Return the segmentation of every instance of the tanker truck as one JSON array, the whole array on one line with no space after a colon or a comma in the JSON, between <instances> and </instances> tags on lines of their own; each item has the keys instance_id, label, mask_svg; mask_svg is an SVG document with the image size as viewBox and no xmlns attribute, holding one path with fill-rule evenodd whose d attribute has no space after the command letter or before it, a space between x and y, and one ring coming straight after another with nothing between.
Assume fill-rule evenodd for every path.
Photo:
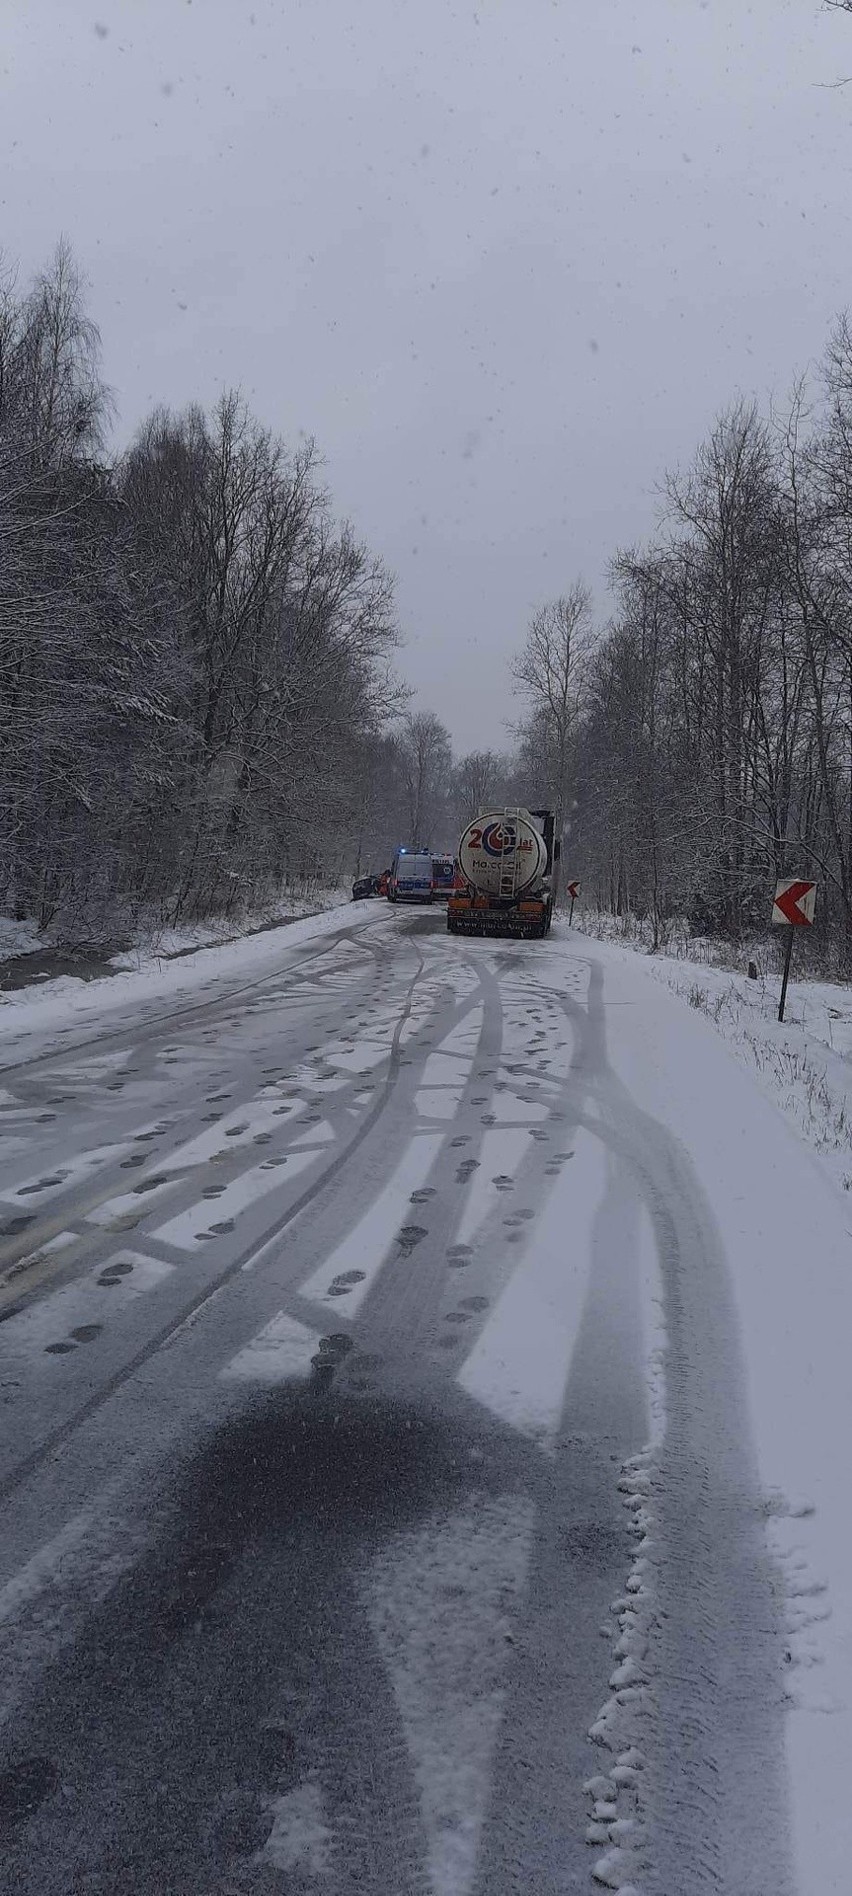
<instances>
[{"instance_id":1,"label":"tanker truck","mask_svg":"<svg viewBox=\"0 0 852 1896\"><path fill-rule=\"evenodd\" d=\"M449 932L504 937L538 938L546 935L551 926L560 841L554 836L554 811L514 808L482 815L466 827L458 846L459 877L448 901L447 926Z\"/></svg>"}]
</instances>

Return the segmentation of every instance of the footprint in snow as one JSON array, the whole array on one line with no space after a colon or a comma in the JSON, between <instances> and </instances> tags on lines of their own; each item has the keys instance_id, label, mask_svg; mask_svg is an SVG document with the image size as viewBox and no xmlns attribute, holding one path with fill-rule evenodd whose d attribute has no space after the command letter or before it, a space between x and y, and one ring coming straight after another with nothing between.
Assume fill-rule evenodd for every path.
<instances>
[{"instance_id":1,"label":"footprint in snow","mask_svg":"<svg viewBox=\"0 0 852 1896\"><path fill-rule=\"evenodd\" d=\"M338 1297L349 1294L355 1284L364 1280L365 1272L357 1270L352 1270L338 1274L332 1281L328 1290L328 1295Z\"/></svg>"},{"instance_id":2,"label":"footprint in snow","mask_svg":"<svg viewBox=\"0 0 852 1896\"><path fill-rule=\"evenodd\" d=\"M492 1180L497 1189L503 1191L514 1190L514 1181L509 1175L495 1175Z\"/></svg>"},{"instance_id":3,"label":"footprint in snow","mask_svg":"<svg viewBox=\"0 0 852 1896\"><path fill-rule=\"evenodd\" d=\"M428 1233L427 1228L416 1225L408 1225L401 1228L398 1234L398 1243L402 1252L408 1254L417 1246Z\"/></svg>"},{"instance_id":4,"label":"footprint in snow","mask_svg":"<svg viewBox=\"0 0 852 1896\"><path fill-rule=\"evenodd\" d=\"M435 1193L435 1188L426 1187L414 1191L410 1196L410 1202L414 1204L419 1204L427 1202Z\"/></svg>"},{"instance_id":5,"label":"footprint in snow","mask_svg":"<svg viewBox=\"0 0 852 1896\"><path fill-rule=\"evenodd\" d=\"M456 1176L456 1181L460 1183L464 1183L468 1181L475 1170L479 1168L480 1161L473 1159L463 1160L457 1169Z\"/></svg>"},{"instance_id":6,"label":"footprint in snow","mask_svg":"<svg viewBox=\"0 0 852 1896\"><path fill-rule=\"evenodd\" d=\"M133 1264L125 1259L118 1259L114 1262L107 1265L96 1280L99 1285L112 1286L120 1283L122 1278L132 1273Z\"/></svg>"},{"instance_id":7,"label":"footprint in snow","mask_svg":"<svg viewBox=\"0 0 852 1896\"><path fill-rule=\"evenodd\" d=\"M6 1225L0 1226L0 1236L14 1236L25 1230L34 1220L34 1214L21 1214L7 1221Z\"/></svg>"}]
</instances>

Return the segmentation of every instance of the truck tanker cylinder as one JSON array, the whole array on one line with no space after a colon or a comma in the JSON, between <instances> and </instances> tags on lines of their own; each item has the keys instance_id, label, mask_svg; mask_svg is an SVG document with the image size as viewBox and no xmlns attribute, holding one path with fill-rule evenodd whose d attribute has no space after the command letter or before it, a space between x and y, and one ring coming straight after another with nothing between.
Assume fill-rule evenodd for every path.
<instances>
[{"instance_id":1,"label":"truck tanker cylinder","mask_svg":"<svg viewBox=\"0 0 852 1896\"><path fill-rule=\"evenodd\" d=\"M506 812L482 815L466 827L460 840L458 854L459 866L466 881L477 894L500 900L533 893L540 888L548 868L548 851L545 839L528 811L513 811L510 818Z\"/></svg>"}]
</instances>

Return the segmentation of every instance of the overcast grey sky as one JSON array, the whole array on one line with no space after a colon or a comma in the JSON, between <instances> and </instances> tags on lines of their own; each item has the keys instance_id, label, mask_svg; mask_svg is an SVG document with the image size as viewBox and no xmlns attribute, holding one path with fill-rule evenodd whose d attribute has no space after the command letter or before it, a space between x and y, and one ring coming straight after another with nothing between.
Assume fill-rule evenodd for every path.
<instances>
[{"instance_id":1,"label":"overcast grey sky","mask_svg":"<svg viewBox=\"0 0 852 1896\"><path fill-rule=\"evenodd\" d=\"M507 663L535 606L584 573L606 611L605 567L612 550L652 531L662 468L688 458L718 409L739 389L778 397L821 350L835 312L852 301L852 89L831 87L852 71L852 19L822 12L816 0L392 0L2 0L0 247L30 274L66 233L90 281L123 441L153 402L213 401L222 385L240 383L263 420L292 439L300 429L318 437L336 506L398 573L404 673L465 749L503 742L512 707Z\"/></svg>"}]
</instances>

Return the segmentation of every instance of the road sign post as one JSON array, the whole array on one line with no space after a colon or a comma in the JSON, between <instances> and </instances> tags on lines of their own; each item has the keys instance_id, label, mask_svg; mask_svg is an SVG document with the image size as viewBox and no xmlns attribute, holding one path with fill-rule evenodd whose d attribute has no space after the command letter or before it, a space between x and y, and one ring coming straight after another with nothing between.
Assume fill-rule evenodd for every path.
<instances>
[{"instance_id":1,"label":"road sign post","mask_svg":"<svg viewBox=\"0 0 852 1896\"><path fill-rule=\"evenodd\" d=\"M795 930L792 925L787 928L787 939L778 1016L779 1022L783 1022L792 952L792 948Z\"/></svg>"},{"instance_id":2,"label":"road sign post","mask_svg":"<svg viewBox=\"0 0 852 1896\"><path fill-rule=\"evenodd\" d=\"M569 927L573 924L574 905L580 890L580 885L578 880L573 880L568 882L567 887L567 892L570 897L571 905L569 916Z\"/></svg>"},{"instance_id":3,"label":"road sign post","mask_svg":"<svg viewBox=\"0 0 852 1896\"><path fill-rule=\"evenodd\" d=\"M777 882L771 918L773 925L784 925L788 928L778 1016L779 1022L783 1022L795 929L800 926L812 926L814 919L816 883L798 878L785 878Z\"/></svg>"}]
</instances>

